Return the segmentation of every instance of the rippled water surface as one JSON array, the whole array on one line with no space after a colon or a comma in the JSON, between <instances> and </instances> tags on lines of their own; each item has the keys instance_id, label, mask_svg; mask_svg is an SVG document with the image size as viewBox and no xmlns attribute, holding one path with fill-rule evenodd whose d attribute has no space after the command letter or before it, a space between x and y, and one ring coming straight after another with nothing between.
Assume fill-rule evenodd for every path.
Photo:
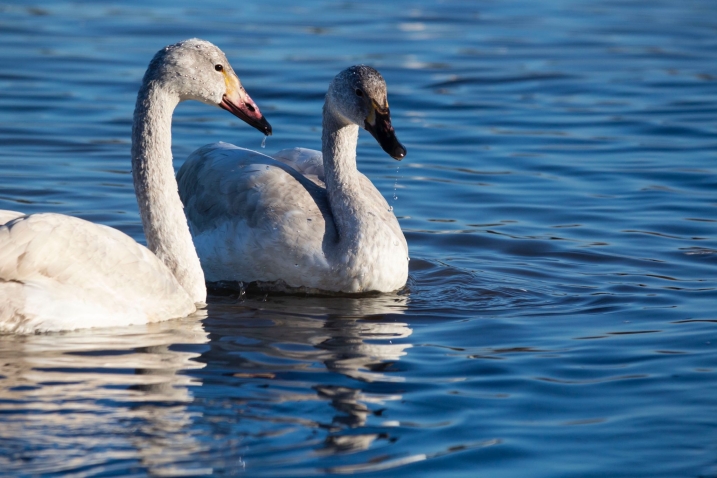
<instances>
[{"instance_id":1,"label":"rippled water surface","mask_svg":"<svg viewBox=\"0 0 717 478\"><path fill-rule=\"evenodd\" d=\"M363 132L359 141L359 165L390 201L408 239L411 257L410 285L401 293L355 299L284 296L210 296L207 310L197 316L150 326L0 338L0 475L205 475L288 476L357 474L396 476L717 476L717 3L711 0L674 1L330 1L204 2L147 0L122 2L0 2L0 209L62 212L116 227L144 241L129 171L129 136L136 89L149 59L161 46L197 35L223 47L249 92L275 128L264 151L300 146L320 149L321 102L330 78L351 63L376 66L387 80L394 126L409 155L400 164L391 159ZM173 129L176 168L197 146L221 140L260 150L262 135L219 109L185 102L176 111Z\"/></svg>"}]
</instances>

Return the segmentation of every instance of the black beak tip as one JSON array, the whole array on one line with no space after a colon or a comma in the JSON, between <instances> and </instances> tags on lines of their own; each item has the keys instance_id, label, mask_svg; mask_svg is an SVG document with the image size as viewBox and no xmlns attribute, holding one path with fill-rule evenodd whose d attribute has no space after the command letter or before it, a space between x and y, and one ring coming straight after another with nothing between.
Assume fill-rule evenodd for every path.
<instances>
[{"instance_id":1,"label":"black beak tip","mask_svg":"<svg viewBox=\"0 0 717 478\"><path fill-rule=\"evenodd\" d=\"M390 118L383 123L377 123L379 126L372 125L365 120L364 127L374 137L385 152L393 158L400 161L405 157L407 153L406 149L398 140L390 124Z\"/></svg>"},{"instance_id":2,"label":"black beak tip","mask_svg":"<svg viewBox=\"0 0 717 478\"><path fill-rule=\"evenodd\" d=\"M389 153L392 158L399 161L403 159L406 156L407 152L406 148L401 144L397 143L394 147L392 152Z\"/></svg>"},{"instance_id":3,"label":"black beak tip","mask_svg":"<svg viewBox=\"0 0 717 478\"><path fill-rule=\"evenodd\" d=\"M263 119L262 123L263 131L262 131L265 135L266 136L271 136L273 132L272 126L269 123L265 118L261 118Z\"/></svg>"}]
</instances>

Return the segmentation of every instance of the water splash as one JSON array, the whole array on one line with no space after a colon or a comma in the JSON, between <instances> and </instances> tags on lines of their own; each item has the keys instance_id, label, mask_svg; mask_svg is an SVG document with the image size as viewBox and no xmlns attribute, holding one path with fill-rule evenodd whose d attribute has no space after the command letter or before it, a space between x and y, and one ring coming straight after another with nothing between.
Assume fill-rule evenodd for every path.
<instances>
[{"instance_id":1,"label":"water splash","mask_svg":"<svg viewBox=\"0 0 717 478\"><path fill-rule=\"evenodd\" d=\"M265 148L266 146L266 142L267 136L264 136L261 143L261 148Z\"/></svg>"}]
</instances>

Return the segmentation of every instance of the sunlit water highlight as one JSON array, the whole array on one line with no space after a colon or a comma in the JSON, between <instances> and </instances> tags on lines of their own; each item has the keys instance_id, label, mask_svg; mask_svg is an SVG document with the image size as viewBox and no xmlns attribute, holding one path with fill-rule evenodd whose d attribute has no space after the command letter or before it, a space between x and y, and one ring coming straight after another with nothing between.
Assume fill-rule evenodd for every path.
<instances>
[{"instance_id":1,"label":"sunlit water highlight","mask_svg":"<svg viewBox=\"0 0 717 478\"><path fill-rule=\"evenodd\" d=\"M713 476L717 474L717 71L717 4L711 1L397 2L170 2L149 0L108 6L100 2L16 2L0 5L0 209L71 214L116 227L143 241L130 175L129 138L136 90L148 61L160 46L197 35L219 44L275 130L265 152L297 146L319 149L322 100L331 77L353 63L376 66L387 80L394 128L409 152L398 168L367 133L359 137L359 166L387 197L407 236L411 256L409 285L402 293L350 299L245 294L215 295L199 316L148 326L20 337L0 336L0 475L203 475L292 476L363 473L381 476ZM182 104L174 117L173 136L176 168L198 146L220 140L257 150L263 146L260 134L220 110L197 104Z\"/></svg>"}]
</instances>

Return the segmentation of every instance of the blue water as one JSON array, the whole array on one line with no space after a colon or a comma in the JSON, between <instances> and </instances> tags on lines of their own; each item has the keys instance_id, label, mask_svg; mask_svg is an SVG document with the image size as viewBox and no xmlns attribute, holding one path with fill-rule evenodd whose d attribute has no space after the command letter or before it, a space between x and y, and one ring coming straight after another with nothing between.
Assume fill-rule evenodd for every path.
<instances>
[{"instance_id":1,"label":"blue water","mask_svg":"<svg viewBox=\"0 0 717 478\"><path fill-rule=\"evenodd\" d=\"M411 271L408 288L400 293L357 299L270 295L211 296L205 313L152 326L0 338L0 473L9 476L174 476L179 475L312 476L321 475L506 477L717 476L717 3L712 0L590 1L324 1L204 2L144 0L119 3L24 1L0 4L0 209L62 212L116 227L144 241L130 177L129 138L136 90L149 59L162 46L196 35L223 48L247 89L275 129L263 152L298 146L320 149L321 102L330 78L349 65L363 63L377 67L387 80L394 127L409 154L400 164L386 156L367 133L359 138L359 165L390 201L409 242ZM176 168L198 146L220 140L260 150L262 135L221 110L186 102L176 110L173 135Z\"/></svg>"}]
</instances>

